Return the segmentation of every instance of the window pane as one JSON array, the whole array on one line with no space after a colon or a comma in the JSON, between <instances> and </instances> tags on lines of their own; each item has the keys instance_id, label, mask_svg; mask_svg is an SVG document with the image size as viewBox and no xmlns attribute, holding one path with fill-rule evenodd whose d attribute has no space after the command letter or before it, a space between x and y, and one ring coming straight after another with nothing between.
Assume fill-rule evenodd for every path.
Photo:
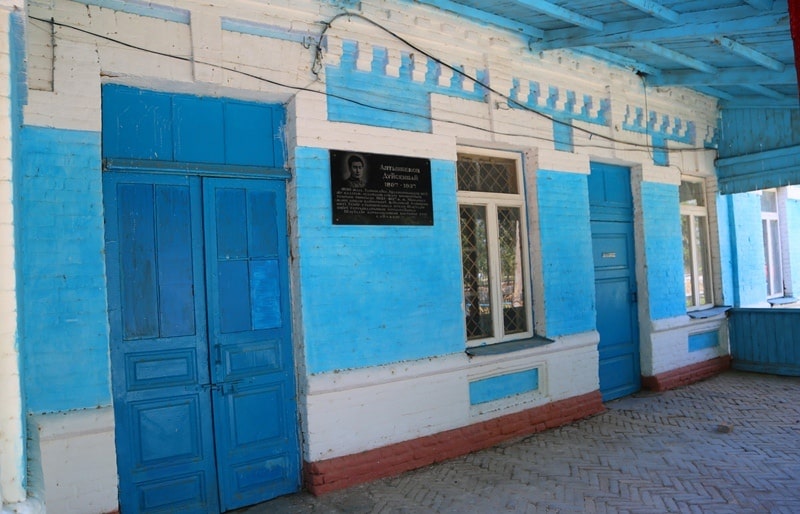
<instances>
[{"instance_id":1,"label":"window pane","mask_svg":"<svg viewBox=\"0 0 800 514\"><path fill-rule=\"evenodd\" d=\"M778 227L778 220L769 220L769 231L771 248L770 251L770 283L771 287L769 291L769 295L779 295L783 293L781 264L780 259L780 247Z\"/></svg>"},{"instance_id":2,"label":"window pane","mask_svg":"<svg viewBox=\"0 0 800 514\"><path fill-rule=\"evenodd\" d=\"M695 239L697 262L696 290L698 301L698 305L705 305L712 303L710 269L708 240L707 221L705 217L698 215L695 219Z\"/></svg>"},{"instance_id":3,"label":"window pane","mask_svg":"<svg viewBox=\"0 0 800 514\"><path fill-rule=\"evenodd\" d=\"M462 261L467 338L474 339L492 337L494 333L492 323L492 310L490 288L488 246L486 228L486 208L482 206L461 205L460 212Z\"/></svg>"},{"instance_id":4,"label":"window pane","mask_svg":"<svg viewBox=\"0 0 800 514\"><path fill-rule=\"evenodd\" d=\"M483 157L477 157L460 155L457 164L457 173L458 189L462 191L470 191L514 194L518 194L518 185L516 164L514 160Z\"/></svg>"},{"instance_id":5,"label":"window pane","mask_svg":"<svg viewBox=\"0 0 800 514\"><path fill-rule=\"evenodd\" d=\"M679 188L680 202L682 205L705 206L705 199L703 191L703 186L702 182L696 182L682 181Z\"/></svg>"},{"instance_id":6,"label":"window pane","mask_svg":"<svg viewBox=\"0 0 800 514\"><path fill-rule=\"evenodd\" d=\"M763 191L761 195L761 212L777 213L777 196L775 191Z\"/></svg>"},{"instance_id":7,"label":"window pane","mask_svg":"<svg viewBox=\"0 0 800 514\"><path fill-rule=\"evenodd\" d=\"M691 233L690 216L684 214L681 218L684 262L684 275L685 297L685 303L687 308L695 306L694 297L694 287L693 260L691 243L692 243Z\"/></svg>"},{"instance_id":8,"label":"window pane","mask_svg":"<svg viewBox=\"0 0 800 514\"><path fill-rule=\"evenodd\" d=\"M520 221L521 212L519 208L498 207L498 224L499 246L501 266L501 282L503 301L503 322L505 335L527 331L527 319L525 301L525 287L523 275L522 243Z\"/></svg>"}]
</instances>

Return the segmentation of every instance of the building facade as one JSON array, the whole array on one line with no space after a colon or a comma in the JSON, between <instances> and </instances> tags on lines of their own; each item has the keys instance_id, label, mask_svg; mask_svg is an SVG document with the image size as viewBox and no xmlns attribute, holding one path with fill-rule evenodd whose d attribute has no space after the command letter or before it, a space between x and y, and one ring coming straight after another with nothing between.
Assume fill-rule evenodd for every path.
<instances>
[{"instance_id":1,"label":"building facade","mask_svg":"<svg viewBox=\"0 0 800 514\"><path fill-rule=\"evenodd\" d=\"M10 512L224 511L300 490L322 493L417 467L601 412L605 401L648 387L662 390L705 377L729 366L726 306L769 306L800 291L800 197L791 186L756 192L722 191L718 180L719 112L715 100L683 88L651 88L635 73L571 52L530 53L522 36L405 0L225 2L224 6L192 1L51 0L12 3L0 10L0 95L5 129L0 134L0 461L0 501Z\"/></svg>"}]
</instances>

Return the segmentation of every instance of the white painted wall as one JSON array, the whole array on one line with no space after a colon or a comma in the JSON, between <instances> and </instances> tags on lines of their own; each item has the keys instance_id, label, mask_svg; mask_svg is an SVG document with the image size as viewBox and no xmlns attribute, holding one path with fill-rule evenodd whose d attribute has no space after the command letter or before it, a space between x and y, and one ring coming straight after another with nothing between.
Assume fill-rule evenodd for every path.
<instances>
[{"instance_id":1,"label":"white painted wall","mask_svg":"<svg viewBox=\"0 0 800 514\"><path fill-rule=\"evenodd\" d=\"M23 461L24 445L19 369L19 355L16 343L17 322L16 317L16 286L14 262L14 228L11 147L10 57L9 26L11 13L19 6L19 2L0 3L0 508L5 503L17 503L26 499L23 484L25 478Z\"/></svg>"}]
</instances>

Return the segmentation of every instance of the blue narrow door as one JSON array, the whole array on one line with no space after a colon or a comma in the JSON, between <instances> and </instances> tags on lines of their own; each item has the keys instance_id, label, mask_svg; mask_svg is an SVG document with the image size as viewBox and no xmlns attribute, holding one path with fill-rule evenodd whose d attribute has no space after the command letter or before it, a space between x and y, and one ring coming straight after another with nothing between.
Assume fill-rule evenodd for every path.
<instances>
[{"instance_id":1,"label":"blue narrow door","mask_svg":"<svg viewBox=\"0 0 800 514\"><path fill-rule=\"evenodd\" d=\"M291 345L291 326L289 312L284 182L280 181L259 181L204 178L207 279L209 298L209 338L213 357L212 376L220 497L223 511L259 502L298 490L300 481L295 392Z\"/></svg>"},{"instance_id":2,"label":"blue narrow door","mask_svg":"<svg viewBox=\"0 0 800 514\"><path fill-rule=\"evenodd\" d=\"M622 167L592 163L589 181L589 188L595 281L597 328L600 336L599 349L599 370L600 390L604 401L625 396L641 389L637 304L637 292L635 276L635 260L632 200L629 169Z\"/></svg>"},{"instance_id":3,"label":"blue narrow door","mask_svg":"<svg viewBox=\"0 0 800 514\"><path fill-rule=\"evenodd\" d=\"M218 511L217 489L209 383L208 348L206 334L200 183L185 177L105 173L104 178L112 372L121 508L123 512L165 513L170 512L205 513Z\"/></svg>"},{"instance_id":4,"label":"blue narrow door","mask_svg":"<svg viewBox=\"0 0 800 514\"><path fill-rule=\"evenodd\" d=\"M151 174L106 173L104 177L112 368L121 510L126 513L218 512L264 501L299 489L300 475L289 311L284 183L279 181L226 180Z\"/></svg>"}]
</instances>

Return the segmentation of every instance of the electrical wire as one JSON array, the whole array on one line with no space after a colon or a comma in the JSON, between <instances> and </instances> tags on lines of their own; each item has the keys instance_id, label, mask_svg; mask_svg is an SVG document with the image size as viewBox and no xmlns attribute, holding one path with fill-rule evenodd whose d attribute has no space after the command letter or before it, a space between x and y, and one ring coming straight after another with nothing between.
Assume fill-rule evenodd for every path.
<instances>
[{"instance_id":1,"label":"electrical wire","mask_svg":"<svg viewBox=\"0 0 800 514\"><path fill-rule=\"evenodd\" d=\"M444 119L399 109L376 105L340 94L309 87L289 84L225 65L198 60L190 56L183 56L148 48L70 24L29 15L30 19L91 36L128 48L167 58L194 64L206 65L266 83L277 87L299 92L308 92L343 101L359 107L416 118L431 122L438 122L503 136L528 138L549 143L556 143L554 139L527 133L498 131L461 121ZM533 113L555 123L561 123L589 135L589 139L595 137L613 143L627 146L629 151L651 152L652 145L644 144L616 139L607 135L580 127L538 111L509 97L452 65L438 58L373 20L357 13L344 12L336 15L326 22L320 22L323 26L316 45L312 72L316 75L323 59L322 43L327 32L334 22L343 17L353 17L363 20L385 32L410 48L489 91L522 110ZM578 148L586 148L609 149L607 145L596 145L581 143ZM678 151L708 151L708 148L694 148L678 149Z\"/></svg>"}]
</instances>

